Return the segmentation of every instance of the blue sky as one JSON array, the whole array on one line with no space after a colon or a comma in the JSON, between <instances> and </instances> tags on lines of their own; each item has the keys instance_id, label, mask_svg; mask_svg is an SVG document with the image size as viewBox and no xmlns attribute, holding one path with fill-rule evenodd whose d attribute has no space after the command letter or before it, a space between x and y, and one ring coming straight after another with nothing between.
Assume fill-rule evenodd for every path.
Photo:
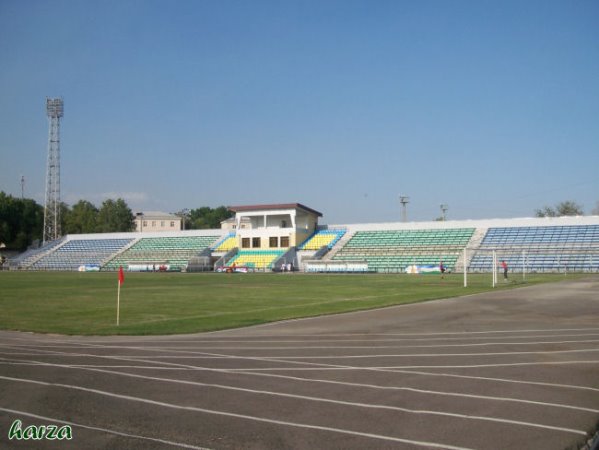
<instances>
[{"instance_id":1,"label":"blue sky","mask_svg":"<svg viewBox=\"0 0 599 450\"><path fill-rule=\"evenodd\" d=\"M576 1L446 1L155 1L40 1L0 0L0 190L20 196L20 175L26 178L25 195L44 203L48 129L44 98L63 96L66 109L61 125L61 198L71 205L83 198L99 206L104 198L124 197L132 209L174 212L187 207L300 202L324 213L323 223L397 222L400 218L399 194L410 196L409 220L432 220L440 215L439 204L449 204L449 219L469 219L532 216L535 209L566 200L577 201L588 215L599 199L599 1Z\"/></svg>"}]
</instances>

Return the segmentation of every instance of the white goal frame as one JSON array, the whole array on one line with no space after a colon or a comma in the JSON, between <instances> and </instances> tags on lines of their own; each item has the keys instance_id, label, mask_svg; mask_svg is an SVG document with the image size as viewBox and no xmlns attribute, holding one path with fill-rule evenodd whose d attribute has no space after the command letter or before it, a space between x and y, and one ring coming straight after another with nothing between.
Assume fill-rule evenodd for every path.
<instances>
[{"instance_id":1,"label":"white goal frame","mask_svg":"<svg viewBox=\"0 0 599 450\"><path fill-rule=\"evenodd\" d=\"M470 269L472 258L476 255L484 254L491 257L492 287L496 287L498 280L499 261L503 259L513 259L514 255L521 254L520 261L518 265L513 264L509 266L510 274L522 273L522 281L525 281L528 274L538 272L530 269L529 258L540 255L556 255L558 263L552 267L542 270L542 273L561 273L566 274L573 271L569 265L572 257L581 258L589 258L590 268L583 271L593 273L599 272L599 246L593 245L586 246L536 246L528 248L507 247L489 248L464 248L462 256L464 287L468 287L468 273L488 273L489 269L479 271Z\"/></svg>"}]
</instances>

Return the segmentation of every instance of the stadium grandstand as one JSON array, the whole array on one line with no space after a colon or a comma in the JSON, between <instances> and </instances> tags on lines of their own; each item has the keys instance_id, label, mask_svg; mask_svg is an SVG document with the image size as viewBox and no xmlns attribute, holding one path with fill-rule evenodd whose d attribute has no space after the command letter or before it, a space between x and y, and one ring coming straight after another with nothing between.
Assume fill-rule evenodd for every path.
<instances>
[{"instance_id":1,"label":"stadium grandstand","mask_svg":"<svg viewBox=\"0 0 599 450\"><path fill-rule=\"evenodd\" d=\"M505 261L513 272L599 272L599 216L390 223L323 225L317 223L323 214L299 203L235 206L229 208L236 216L224 222L222 229L69 235L9 260L10 270L77 270L81 271L116 270L121 267L129 271L186 271L193 261L202 261L202 270L225 270L242 268L248 271L283 271L288 269L310 272L368 272L399 273L444 267L447 271L489 272L493 270L493 257Z\"/></svg>"}]
</instances>

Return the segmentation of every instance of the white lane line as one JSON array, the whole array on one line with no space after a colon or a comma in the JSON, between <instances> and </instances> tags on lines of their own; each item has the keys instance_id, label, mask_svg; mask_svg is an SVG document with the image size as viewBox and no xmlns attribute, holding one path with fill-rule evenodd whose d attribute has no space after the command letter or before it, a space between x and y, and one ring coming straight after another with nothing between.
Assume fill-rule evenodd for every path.
<instances>
[{"instance_id":1,"label":"white lane line","mask_svg":"<svg viewBox=\"0 0 599 450\"><path fill-rule=\"evenodd\" d=\"M385 366L359 366L331 365L323 364L321 367L315 364L311 367L276 367L254 368L230 368L225 370L234 371L317 371L321 370L325 371L346 370L365 370L395 372L400 372L406 369L410 373L416 373L410 369L424 369L481 368L508 367L513 366L562 365L595 364L599 364L599 360L574 360L570 361L540 362L509 363L474 365L419 365ZM279 361L271 359L272 362L291 362L291 360ZM145 361L141 359L134 359L131 361ZM152 361L155 363L162 363L159 361ZM308 366L313 364L305 362ZM525 381L521 383L529 383Z\"/></svg>"},{"instance_id":2,"label":"white lane line","mask_svg":"<svg viewBox=\"0 0 599 450\"><path fill-rule=\"evenodd\" d=\"M320 334L288 334L274 335L273 338L281 336L302 337L309 337L316 338L320 336L435 336L458 335L505 334L510 333L538 333L543 332L548 333L591 331L598 332L599 328L596 327L592 328L573 328L551 329L524 329L496 330L474 331L460 331L450 332L452 331L429 333L418 332L410 333L342 333ZM235 330L214 331L209 334L220 334L231 333L233 338L239 337L234 334ZM274 322L272 323L257 325L251 328L270 326L283 323L281 322ZM331 316L321 316L319 317L309 317L296 320L307 320L319 318L333 317ZM266 336L271 337L270 333ZM359 311L362 312L370 312L368 311Z\"/></svg>"},{"instance_id":3,"label":"white lane line","mask_svg":"<svg viewBox=\"0 0 599 450\"><path fill-rule=\"evenodd\" d=\"M162 444L183 448L187 448L195 450L209 450L209 449L179 442L175 442L157 438L132 434L104 428L82 424L61 419L47 417L27 412L1 407L0 410L21 417L23 416L45 421L87 429L125 437L156 442Z\"/></svg>"},{"instance_id":4,"label":"white lane line","mask_svg":"<svg viewBox=\"0 0 599 450\"><path fill-rule=\"evenodd\" d=\"M399 372L405 367L395 366L390 368L382 367L364 367L341 365L319 363L303 362L304 365L313 366L310 368L292 368L286 367L279 369L283 371L310 370L347 370L387 372ZM524 365L567 364L597 364L599 361L564 361L566 362L542 363L519 363ZM548 384L516 380L508 380L504 382L523 384L528 384L548 386ZM216 354L220 356L227 356L230 358L242 360L264 361L262 358L240 357ZM587 390L598 391L596 388L584 386L558 385L564 387ZM251 369L245 368L240 371L260 371L264 370L268 371L277 370L272 368L262 369ZM302 363L289 360L281 360L285 363L300 364ZM429 366L413 367L407 366L406 368L412 369L417 368L426 368ZM145 362L156 363L163 363L159 361L149 360ZM269 362L279 362L271 359ZM485 380L485 377L480 377L481 380ZM489 367L494 367L494 365L486 365ZM447 376L455 376L453 373ZM411 373L410 370L405 373ZM231 368L227 370L233 371ZM208 353L214 356L215 354Z\"/></svg>"},{"instance_id":5,"label":"white lane line","mask_svg":"<svg viewBox=\"0 0 599 450\"><path fill-rule=\"evenodd\" d=\"M286 375L263 373L258 374L259 375L306 382L310 383L313 382L353 386L363 388L367 388L383 390L397 390L414 392L419 393L429 393L435 395L441 395L480 399L481 397L485 400L493 400L511 402L518 402L535 404L541 406L560 407L568 409L580 410L595 413L599 413L598 409L589 408L569 405L551 403L502 397L480 396L472 394L468 394L447 392L428 391L421 389L405 387L388 386L384 386L361 383L344 382L333 380L297 377ZM235 373L253 375L256 373L249 371L236 371ZM562 385L556 385L559 387L565 387Z\"/></svg>"},{"instance_id":6,"label":"white lane line","mask_svg":"<svg viewBox=\"0 0 599 450\"><path fill-rule=\"evenodd\" d=\"M377 369L373 367L360 368L356 367L336 368L286 368L260 369L242 368L220 369L208 368L199 366L187 367L172 367L156 366L134 365L96 365L72 364L71 367L92 368L117 368L150 370L171 371L208 371L230 373L237 373L260 376L278 376L285 378L293 379L297 377L290 376L269 374L270 371L299 371L303 370L308 371L337 371L364 370ZM393 369L389 370L378 370L382 372L390 372L406 374L414 374L437 377L466 379L480 381L487 381L549 387L596 392L599 392L599 388L584 386L523 380L477 376L461 375L458 374L426 372L414 370L406 370ZM599 361L569 361L570 365L583 364L599 364ZM307 378L302 378L307 381L321 381L326 382L329 380L322 380ZM362 384L356 384L359 386L369 386ZM403 389L399 387L392 389Z\"/></svg>"},{"instance_id":7,"label":"white lane line","mask_svg":"<svg viewBox=\"0 0 599 450\"><path fill-rule=\"evenodd\" d=\"M528 355L565 354L574 353L580 353L599 352L599 348L594 349L558 350L547 351L507 352L466 353L440 353L418 354L400 354L346 355L340 356L330 355L308 356L288 356L262 357L265 361L272 360L298 360L321 359L335 360L338 359L356 359L379 358L396 358L411 357L415 358L424 357L435 357L433 358L446 357L499 356Z\"/></svg>"},{"instance_id":8,"label":"white lane line","mask_svg":"<svg viewBox=\"0 0 599 450\"><path fill-rule=\"evenodd\" d=\"M277 368L254 368L226 369L231 372L237 371L290 371L347 370L413 373L414 369L441 368L436 366L403 366L381 367L363 367L306 362L302 363L289 360L282 360L287 364L300 364L312 367L296 368L285 367ZM582 390L599 391L594 387L558 384L552 384L539 382L508 379L469 376L465 375L449 374L428 373L429 376L441 376L465 378L469 379L498 381L510 383L538 385ZM73 356L90 357L121 360L132 362L142 362L165 365L193 370L209 370L218 371L223 369L214 369L202 367L170 363L153 360L147 360L105 356L89 354L76 354L45 350L46 353ZM599 361L566 361L562 362L544 363L536 362L519 364L524 365L589 364L599 363ZM251 360L264 362L264 358L252 357L241 357L209 353L210 356L224 357L228 359ZM128 349L151 351L163 351L155 348L133 347L122 347ZM171 350L172 353L176 353L207 354L202 352L182 350ZM499 367L496 363L484 367ZM95 346L90 344L85 348L96 348ZM455 368L452 366L444 366L442 368ZM267 362L278 362L273 359ZM422 375L428 372L418 372ZM104 348L98 344L98 348Z\"/></svg>"},{"instance_id":9,"label":"white lane line","mask_svg":"<svg viewBox=\"0 0 599 450\"><path fill-rule=\"evenodd\" d=\"M297 346L261 346L257 347L247 346L236 346L232 347L218 346L203 346L199 347L202 351L209 350L291 350L350 349L388 349L393 348L397 349L420 348L452 348L496 346L515 346L538 345L556 345L586 343L598 343L599 339L586 339L584 340L541 341L519 342L488 342L461 344L440 344L418 345L367 345L353 346L331 345ZM83 345L77 347L69 346L40 346L40 348L78 348L83 347L87 348L116 349L121 349L127 347L110 345L111 346ZM194 349L189 347L179 347L146 347L151 349L169 351L175 350L194 351ZM0 347L8 345L6 344L0 344ZM25 348L21 344L20 348ZM14 345L15 348L20 345Z\"/></svg>"},{"instance_id":10,"label":"white lane line","mask_svg":"<svg viewBox=\"0 0 599 450\"><path fill-rule=\"evenodd\" d=\"M231 333L231 330L227 331L210 332L197 335L197 339L177 339L170 336L166 339L154 338L142 339L132 335L130 339L117 341L105 338L97 339L82 337L85 342L78 342L73 339L53 339L50 344L47 339L42 340L28 337L8 336L6 340L26 341L25 345L54 346L59 343L68 345L105 344L109 341L113 346L135 343L141 344L154 342L163 344L194 343L199 344L225 342L223 343L272 342L317 342L327 341L334 342L363 342L365 339L329 339L332 338L348 336L352 337L359 336L371 337L376 336L409 336L408 338L368 339L368 342L401 341L421 341L479 339L505 339L505 334L514 333L551 333L546 335L518 336L511 336L510 339L525 339L547 337L553 338L560 337L596 336L599 328L580 328L576 329L501 330L460 332L428 333L345 333L313 334L271 335L243 336L234 335L230 337L224 336L213 337L209 335ZM559 334L563 332L585 332L587 331L596 333L574 334ZM492 334L500 334L503 336L488 336ZM463 337L448 337L447 335L454 336L458 335ZM422 338L421 336L440 336ZM305 337L309 339L298 339ZM13 345L22 345L14 343Z\"/></svg>"},{"instance_id":11,"label":"white lane line","mask_svg":"<svg viewBox=\"0 0 599 450\"><path fill-rule=\"evenodd\" d=\"M475 353L437 353L431 354L423 353L359 355L321 355L307 356L301 355L259 356L266 360L270 358L287 360L326 359L376 358L383 357L424 357L463 356L492 356L505 355L569 353L594 352L599 351L599 349L572 349L570 350L536 351L520 352L497 352ZM192 350L179 350L162 347L154 347L145 351L162 351L176 353L203 353L207 350L236 350L240 351L249 350L296 350L327 349L374 349L397 348L396 346L378 346L374 347L346 346L324 347L263 347L259 348L253 347L204 347L202 351ZM423 348L455 347L474 347L500 345L529 345L579 343L599 342L599 340L587 341L553 341L529 343L505 343L457 344L428 346L403 346L399 348ZM219 356L209 356L197 355L155 355L151 357L158 359L225 359L231 355ZM23 352L14 352L0 351L4 355L27 356L43 356L44 353L35 353L33 349L31 353ZM130 358L144 358L148 355L126 355ZM104 349L117 347L110 347L87 346L86 348ZM130 347L118 347L119 349L133 349ZM143 348L137 347L135 349L141 350ZM250 357L258 355L247 355ZM65 351L65 355L70 354Z\"/></svg>"},{"instance_id":12,"label":"white lane line","mask_svg":"<svg viewBox=\"0 0 599 450\"><path fill-rule=\"evenodd\" d=\"M229 369L229 371L290 371L313 370L370 370L386 372L415 373L414 369L433 368L441 368L438 366L403 366L381 367L360 367L352 366L330 365L319 363L306 363L303 364L319 368L291 368L287 367L271 368L262 369L258 368L254 369L243 368L237 369ZM516 380L505 378L480 377L468 375L463 375L444 373L439 373L423 372L421 371L417 374L439 377L448 377L499 382L518 384L527 384L580 390L599 391L597 388L585 386L572 385ZM145 351L169 351L173 353L198 354L207 355L202 352L184 350L178 350L170 348L138 347L129 346L124 348ZM265 361L261 358L235 357L230 355L212 354L208 354L212 357L236 358L242 360L252 360ZM214 370L218 371L220 369L201 368L194 366L173 365L177 367L185 368L185 370ZM566 361L559 364L594 364L599 361ZM77 344L89 348L97 348L101 349L110 348L114 348L114 346L95 345L89 344ZM101 358L102 356L88 354L88 355L65 353L60 353L66 355L85 356ZM518 363L521 365L539 365L544 363L536 363ZM293 361L286 360L282 361L287 364L300 364ZM497 364L488 364L483 367L501 367ZM167 364L159 361L146 361L144 362ZM127 361L138 362L137 360L131 359L126 359ZM453 368L453 366L443 366L443 368ZM47 352L51 354L59 352ZM268 362L274 362L273 359Z\"/></svg>"},{"instance_id":13,"label":"white lane line","mask_svg":"<svg viewBox=\"0 0 599 450\"><path fill-rule=\"evenodd\" d=\"M513 366L522 365L549 365L572 364L593 364L599 362L590 360L580 361L540 362L508 363L502 363L479 365L420 365L368 367L352 366L301 361L295 361L293 357L286 359L279 357L270 357L242 356L205 352L181 350L171 350L172 353L181 353L208 356L216 356L225 359L233 359L266 362L277 362L300 365L300 364L324 368L333 368L355 370L368 370L385 371L393 369L409 369L432 368L472 368ZM122 347L122 349L154 351L163 351L165 349L136 347ZM144 362L167 364L169 363L153 360L147 360ZM282 368L279 370L312 370L308 368L304 369ZM543 354L552 352L524 352L528 354ZM244 370L274 370L271 368L267 368L263 369L257 368L255 369L241 369ZM131 359L131 361L145 361L141 359ZM89 354L84 354L80 356L96 356ZM510 352L516 354L522 352ZM573 350L574 353L580 350ZM72 353L67 353L67 355L72 355ZM126 359L114 357L116 359Z\"/></svg>"},{"instance_id":14,"label":"white lane line","mask_svg":"<svg viewBox=\"0 0 599 450\"><path fill-rule=\"evenodd\" d=\"M431 442L419 441L406 439L383 435L355 431L344 429L292 422L234 413L182 405L157 401L139 397L129 396L101 390L86 388L79 386L35 380L0 376L0 378L9 381L34 384L76 390L133 402L138 402L146 404L174 409L236 418L271 424L338 433L387 441L405 443L423 447L453 450L472 450L466 448ZM586 432L572 430L576 433L582 433L586 436Z\"/></svg>"},{"instance_id":15,"label":"white lane line","mask_svg":"<svg viewBox=\"0 0 599 450\"><path fill-rule=\"evenodd\" d=\"M270 391L252 389L218 384L141 375L109 370L84 368L57 364L40 363L35 366L58 367L72 369L79 369L132 378L171 383L228 390L247 393L264 395L302 400L316 402L328 403L338 405L371 409L377 409L394 411L420 415L433 415L464 419L503 423L522 426L539 428L556 431L561 431L575 433L579 433L579 430L540 424L536 423L485 416L481 416L440 411L412 409L386 405L344 401L324 398ZM587 411L597 413L599 410L585 409ZM540 401L537 405L548 406ZM407 387L404 391L411 391ZM345 385L352 385L350 382Z\"/></svg>"},{"instance_id":16,"label":"white lane line","mask_svg":"<svg viewBox=\"0 0 599 450\"><path fill-rule=\"evenodd\" d=\"M173 344L180 344L191 343L201 345L219 343L270 343L274 342L281 343L307 343L312 342L316 343L329 342L383 342L422 341L452 341L484 339L504 339L508 336L488 336L487 333L498 333L503 334L512 332L517 333L527 331L499 331L450 333L454 334L467 334L467 337L451 337L443 336L448 333L424 334L419 334L415 336L434 336L438 335L443 337L419 338L358 339L330 339L331 337L352 336L401 336L410 334L369 334L365 333L335 334L293 335L293 339L281 339L287 335L274 335L268 339L264 336L257 336L262 339L256 339L250 336L241 340L237 335L230 338L207 338L204 334L193 340L163 339L151 339L140 340L133 336L128 340L122 340L118 341L110 340L110 345L106 345L106 339L101 341L92 339L87 342L77 342L72 339L63 339L53 340L51 344L46 340L42 341L16 337L12 339L26 342L26 344L12 343L8 345L18 346L20 345L58 348L61 343L66 347L104 344L107 348L114 347L119 348L123 343L129 345L133 343L142 344L150 343ZM510 336L509 339L517 339L579 337L598 336L598 333L571 334L553 334L525 336ZM536 330L537 332L570 331L599 331L599 329L574 329L570 330ZM485 334L482 336L471 336L472 333L477 334ZM297 339L304 336L310 339Z\"/></svg>"},{"instance_id":17,"label":"white lane line","mask_svg":"<svg viewBox=\"0 0 599 450\"><path fill-rule=\"evenodd\" d=\"M407 374L414 374L433 377L465 379L469 380L519 384L595 392L599 392L599 388L584 386L523 380L518 380L502 378L464 375L447 373L394 369L384 370L374 367L335 367L283 368L230 368L224 369L210 368L199 366L187 366L177 365L171 366L123 365L75 364L69 364L68 367L79 368L89 368L110 369L115 368L169 371L200 371L242 374L269 377L276 377L285 379L309 381L350 385L383 389L413 389L399 387L370 385L366 384L339 382L331 380L308 378L301 378L288 375L272 374L267 372L281 372L290 371L299 372L336 371L369 370ZM1 364L24 365L37 365L43 362L0 362ZM595 363L599 364L599 361L569 361L573 365L578 364ZM453 395L450 393L441 393L438 395Z\"/></svg>"},{"instance_id":18,"label":"white lane line","mask_svg":"<svg viewBox=\"0 0 599 450\"><path fill-rule=\"evenodd\" d=\"M166 347L153 347L149 348L136 346L106 347L99 345L86 345L87 348L101 349L112 348L143 351L165 351L173 353L181 353L199 355L205 357L236 358L253 359L257 359L265 361L274 360L280 360L281 362L289 360L318 359L340 359L363 358L404 357L458 357L481 356L501 356L524 355L537 355L556 354L579 353L599 352L599 348L541 351L496 352L472 353L417 353L413 354L409 353L403 354L350 355L340 356L331 355L307 356L288 356L284 355L272 357L262 356L217 354L204 351L184 350L177 350ZM3 347L8 348L12 348L12 346L4 344Z\"/></svg>"},{"instance_id":19,"label":"white lane line","mask_svg":"<svg viewBox=\"0 0 599 450\"><path fill-rule=\"evenodd\" d=\"M395 387L396 390L400 390L429 395L433 395L450 396L466 398L472 398L480 400L503 401L522 403L546 407L554 407L572 409L593 412L599 412L598 410L569 405L535 401L529 400L505 397L498 397L450 392L436 391L403 387ZM242 372L252 373L256 371L261 373L263 369L247 369L239 371L228 369L219 369L201 368L196 366L148 360L133 360L139 362L168 365L166 366L188 368L194 370L203 370L217 372L233 373ZM358 369L374 371L389 372L394 372L393 370L389 370L373 368L358 368L350 366L337 366L311 363L311 365L322 367L308 368L298 368L290 370L324 370L328 369L331 370L354 370ZM132 361L124 357L96 356L102 359L109 359L125 361ZM70 367L76 367L74 366L40 362L42 361L27 361L43 365L48 365ZM91 368L83 368L86 370L96 370ZM5 357L0 359L6 361ZM53 352L56 353L60 355L60 352ZM85 355L89 357L94 355ZM234 356L233 359L239 359ZM367 384L362 386L368 387ZM102 369L97 370L102 372Z\"/></svg>"}]
</instances>

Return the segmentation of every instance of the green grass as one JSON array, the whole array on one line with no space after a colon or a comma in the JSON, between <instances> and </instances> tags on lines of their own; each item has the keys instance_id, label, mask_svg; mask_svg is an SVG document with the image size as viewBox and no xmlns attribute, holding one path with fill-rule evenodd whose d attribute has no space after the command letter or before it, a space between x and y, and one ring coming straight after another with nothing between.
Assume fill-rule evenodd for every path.
<instances>
[{"instance_id":1,"label":"green grass","mask_svg":"<svg viewBox=\"0 0 599 450\"><path fill-rule=\"evenodd\" d=\"M190 333L240 327L287 319L382 307L476 293L491 290L491 275L470 275L468 279L469 287L464 289L462 275L452 274L442 279L437 275L374 275L233 274L127 273L121 292L120 327L116 327L117 273L0 272L0 329L66 334L97 335L126 334L132 335ZM529 275L525 285L555 280L564 280L564 275ZM504 284L500 276L498 289L507 289L524 285L520 278L514 273L509 284Z\"/></svg>"}]
</instances>

